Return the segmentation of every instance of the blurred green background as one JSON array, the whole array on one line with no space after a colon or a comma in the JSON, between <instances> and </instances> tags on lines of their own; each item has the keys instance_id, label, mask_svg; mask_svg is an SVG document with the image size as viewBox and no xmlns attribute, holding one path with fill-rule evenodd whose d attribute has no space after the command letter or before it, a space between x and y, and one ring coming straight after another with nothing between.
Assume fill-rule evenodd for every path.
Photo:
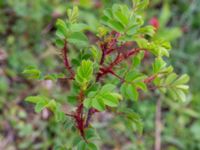
<instances>
[{"instance_id":1,"label":"blurred green background","mask_svg":"<svg viewBox=\"0 0 200 150\"><path fill-rule=\"evenodd\" d=\"M55 29L54 25L57 18L65 17L66 8L75 5L79 5L81 12L80 19L95 27L98 26L98 21L96 16L99 16L101 10L115 3L122 3L131 4L131 0L39 0L0 0L0 150L41 150L62 149L66 149L70 146L76 144L77 137L75 129L67 129L70 123L62 124L56 123L49 112L45 110L40 114L36 114L32 106L23 101L26 96L41 91L51 96L55 96L62 101L66 100L64 92L67 88L67 82L61 85L60 83L54 84L50 81L37 82L28 80L23 76L22 72L25 67L31 65L37 66L44 72L52 73L64 69L58 56L58 51L54 44L54 33ZM157 33L172 42L173 49L171 53L170 61L175 67L177 73L187 73L191 76L190 85L190 92L188 99L185 103L179 103L165 100L162 106L162 132L161 136L162 142L162 150L200 150L200 83L200 16L200 0L150 0L150 4L145 13L146 21L146 25L154 17L158 18L160 25ZM142 136L132 133L126 133L124 127L112 120L110 114L105 114L106 117L98 116L94 124L99 132L100 139L96 143L100 145L102 150L154 150L155 114L156 108L155 99L145 99L133 106L142 117L144 124L144 131Z\"/></svg>"}]
</instances>

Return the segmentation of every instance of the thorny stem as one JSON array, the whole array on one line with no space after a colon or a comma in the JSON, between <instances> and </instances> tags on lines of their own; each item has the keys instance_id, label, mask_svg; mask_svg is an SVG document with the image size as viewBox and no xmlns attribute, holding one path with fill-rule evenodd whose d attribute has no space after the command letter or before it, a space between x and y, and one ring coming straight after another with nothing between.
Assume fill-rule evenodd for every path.
<instances>
[{"instance_id":1,"label":"thorny stem","mask_svg":"<svg viewBox=\"0 0 200 150\"><path fill-rule=\"evenodd\" d=\"M116 74L116 73L112 71L109 73L116 77L120 80L121 80L122 84L124 82L131 84L134 84L131 82L126 80L122 77ZM150 83L155 79L156 75L151 75L153 76L150 76L143 80L144 83L149 84ZM148 88L151 90L155 90L155 89L160 87L157 86L149 86Z\"/></svg>"},{"instance_id":2,"label":"thorny stem","mask_svg":"<svg viewBox=\"0 0 200 150\"><path fill-rule=\"evenodd\" d=\"M85 127L85 119L83 115L83 105L84 95L84 91L82 90L81 89L77 97L78 101L79 99L79 103L78 105L75 113L74 118L76 122L76 126L78 129L81 135L86 142L88 141L85 139L84 127L85 129L84 125Z\"/></svg>"},{"instance_id":3,"label":"thorny stem","mask_svg":"<svg viewBox=\"0 0 200 150\"><path fill-rule=\"evenodd\" d=\"M113 31L112 31L110 36L114 36L113 35L115 36L109 41L101 43L100 46L102 53L101 59L100 61L100 65L103 65L106 55L107 55L113 51L117 49L115 48L117 44L117 39L119 38L120 34L120 33Z\"/></svg>"},{"instance_id":4,"label":"thorny stem","mask_svg":"<svg viewBox=\"0 0 200 150\"><path fill-rule=\"evenodd\" d=\"M70 66L67 53L68 51L67 45L67 41L65 41L64 44L64 46L62 50L63 57L63 61L66 68L68 70L70 74L70 79L74 79L74 73L71 66Z\"/></svg>"},{"instance_id":5,"label":"thorny stem","mask_svg":"<svg viewBox=\"0 0 200 150\"><path fill-rule=\"evenodd\" d=\"M100 45L102 52L100 63L99 63L101 67L103 65L106 55L107 55L116 49L113 48L114 45L115 47L117 43L117 39L120 35L120 34L114 31L110 33L112 34L110 35L115 34L113 39L108 43L108 42L101 43ZM93 114L97 111L94 109L90 108L88 111L86 120L85 127L86 129L89 125L89 123L92 117L92 113ZM96 79L97 83L100 77L100 74L98 73L97 74Z\"/></svg>"},{"instance_id":6,"label":"thorny stem","mask_svg":"<svg viewBox=\"0 0 200 150\"><path fill-rule=\"evenodd\" d=\"M106 51L107 43L102 44L100 45L102 52L101 61L100 59L100 64L101 66L104 62Z\"/></svg>"},{"instance_id":7,"label":"thorny stem","mask_svg":"<svg viewBox=\"0 0 200 150\"><path fill-rule=\"evenodd\" d=\"M100 70L97 74L96 82L97 81L99 81L101 77L107 74L108 73L114 72L112 70L113 68L124 60L132 56L137 54L138 53L142 50L147 50L143 48L135 48L129 51L125 54L118 54L113 62L112 61L108 67L103 67L105 66L100 67Z\"/></svg>"},{"instance_id":8,"label":"thorny stem","mask_svg":"<svg viewBox=\"0 0 200 150\"><path fill-rule=\"evenodd\" d=\"M98 112L96 109L90 108L88 112L87 117L85 124L84 128L85 127L86 129L89 125L89 123L93 114L96 112Z\"/></svg>"},{"instance_id":9,"label":"thorny stem","mask_svg":"<svg viewBox=\"0 0 200 150\"><path fill-rule=\"evenodd\" d=\"M149 83L154 80L157 76L158 75L153 75L149 77L144 80L144 83Z\"/></svg>"},{"instance_id":10,"label":"thorny stem","mask_svg":"<svg viewBox=\"0 0 200 150\"><path fill-rule=\"evenodd\" d=\"M80 133L83 138L85 137L84 130L84 125L83 110L83 103L79 104L79 105L76 110L75 118L76 122L76 125L79 130Z\"/></svg>"}]
</instances>

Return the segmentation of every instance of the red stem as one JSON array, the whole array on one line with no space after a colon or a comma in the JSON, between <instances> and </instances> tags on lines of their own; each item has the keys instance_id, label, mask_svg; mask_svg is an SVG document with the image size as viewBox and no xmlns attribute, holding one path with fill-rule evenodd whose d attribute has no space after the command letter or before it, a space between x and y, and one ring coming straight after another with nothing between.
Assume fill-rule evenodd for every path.
<instances>
[{"instance_id":1,"label":"red stem","mask_svg":"<svg viewBox=\"0 0 200 150\"><path fill-rule=\"evenodd\" d=\"M78 128L80 133L83 138L85 137L84 130L84 125L83 110L83 104L82 103L77 107L75 116L76 124L77 128Z\"/></svg>"},{"instance_id":2,"label":"red stem","mask_svg":"<svg viewBox=\"0 0 200 150\"><path fill-rule=\"evenodd\" d=\"M107 44L108 43L105 43L100 45L102 52L101 61L100 59L100 64L101 66L104 62L106 52Z\"/></svg>"},{"instance_id":3,"label":"red stem","mask_svg":"<svg viewBox=\"0 0 200 150\"><path fill-rule=\"evenodd\" d=\"M149 83L153 81L156 77L156 75L153 75L149 77L144 80L144 83Z\"/></svg>"},{"instance_id":4,"label":"red stem","mask_svg":"<svg viewBox=\"0 0 200 150\"><path fill-rule=\"evenodd\" d=\"M118 54L113 62L112 61L108 67L100 67L100 70L97 74L96 81L99 81L100 78L108 73L109 73L113 72L113 68L124 60L134 55L135 55L142 50L147 50L143 48L135 48L129 51L125 54Z\"/></svg>"},{"instance_id":5,"label":"red stem","mask_svg":"<svg viewBox=\"0 0 200 150\"><path fill-rule=\"evenodd\" d=\"M66 68L69 72L71 75L70 79L74 79L74 73L71 66L70 66L67 54L68 50L67 46L67 42L65 40L64 45L64 46L62 50L63 54L63 61Z\"/></svg>"},{"instance_id":6,"label":"red stem","mask_svg":"<svg viewBox=\"0 0 200 150\"><path fill-rule=\"evenodd\" d=\"M85 124L84 128L85 127L86 129L89 125L90 119L91 121L92 115L96 112L98 112L98 110L91 108L88 110L87 118Z\"/></svg>"}]
</instances>

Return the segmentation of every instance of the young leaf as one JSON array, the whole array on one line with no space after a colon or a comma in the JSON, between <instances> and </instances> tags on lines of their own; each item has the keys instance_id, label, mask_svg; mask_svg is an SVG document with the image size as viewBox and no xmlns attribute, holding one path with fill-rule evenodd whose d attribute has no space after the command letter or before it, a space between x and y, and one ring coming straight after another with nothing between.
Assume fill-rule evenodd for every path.
<instances>
[{"instance_id":1,"label":"young leaf","mask_svg":"<svg viewBox=\"0 0 200 150\"><path fill-rule=\"evenodd\" d=\"M90 108L92 105L92 99L91 98L87 98L83 101L85 102L83 103L86 108Z\"/></svg>"},{"instance_id":2,"label":"young leaf","mask_svg":"<svg viewBox=\"0 0 200 150\"><path fill-rule=\"evenodd\" d=\"M48 100L49 99L43 96L37 95L39 96L30 96L26 97L25 101L36 104L37 103L41 101L43 101L47 102Z\"/></svg>"},{"instance_id":3,"label":"young leaf","mask_svg":"<svg viewBox=\"0 0 200 150\"><path fill-rule=\"evenodd\" d=\"M127 84L126 91L126 92L131 100L133 100L137 101L138 100L138 96L139 96L138 92L135 86L130 84Z\"/></svg>"},{"instance_id":4,"label":"young leaf","mask_svg":"<svg viewBox=\"0 0 200 150\"><path fill-rule=\"evenodd\" d=\"M88 150L98 150L97 146L96 145L92 143L88 143L87 148L88 146Z\"/></svg>"},{"instance_id":5,"label":"young leaf","mask_svg":"<svg viewBox=\"0 0 200 150\"><path fill-rule=\"evenodd\" d=\"M55 40L55 43L57 47L62 48L63 48L64 44L64 41L63 40L58 38L58 39Z\"/></svg>"},{"instance_id":6,"label":"young leaf","mask_svg":"<svg viewBox=\"0 0 200 150\"><path fill-rule=\"evenodd\" d=\"M150 26L146 26L142 28L141 28L137 31L138 33L148 35L152 37L155 33L155 31L154 27L149 25Z\"/></svg>"},{"instance_id":7,"label":"young leaf","mask_svg":"<svg viewBox=\"0 0 200 150\"><path fill-rule=\"evenodd\" d=\"M186 74L183 75L174 82L173 85L179 85L187 83L189 80L189 76Z\"/></svg>"},{"instance_id":8,"label":"young leaf","mask_svg":"<svg viewBox=\"0 0 200 150\"><path fill-rule=\"evenodd\" d=\"M92 106L96 109L100 111L104 111L105 110L105 106L102 100L103 99L94 98L92 101Z\"/></svg>"},{"instance_id":9,"label":"young leaf","mask_svg":"<svg viewBox=\"0 0 200 150\"><path fill-rule=\"evenodd\" d=\"M36 103L35 110L37 113L41 112L45 107L47 104L47 102L43 101L39 101L41 102Z\"/></svg>"},{"instance_id":10,"label":"young leaf","mask_svg":"<svg viewBox=\"0 0 200 150\"><path fill-rule=\"evenodd\" d=\"M161 13L159 17L160 26L163 27L164 27L169 20L171 16L171 14L170 9L168 3L165 3L163 7L162 6L162 10Z\"/></svg>"},{"instance_id":11,"label":"young leaf","mask_svg":"<svg viewBox=\"0 0 200 150\"><path fill-rule=\"evenodd\" d=\"M28 78L33 79L39 79L41 76L41 71L33 67L29 67L22 72L22 73L26 75Z\"/></svg>"},{"instance_id":12,"label":"young leaf","mask_svg":"<svg viewBox=\"0 0 200 150\"><path fill-rule=\"evenodd\" d=\"M84 33L80 32L76 32L72 33L70 36L69 34L68 41L69 43L76 44L82 46L87 46L88 44L88 39L86 35Z\"/></svg>"},{"instance_id":13,"label":"young leaf","mask_svg":"<svg viewBox=\"0 0 200 150\"><path fill-rule=\"evenodd\" d=\"M68 9L67 12L69 22L73 24L74 23L76 23L78 18L79 12L79 10L77 6L74 6L73 9Z\"/></svg>"},{"instance_id":14,"label":"young leaf","mask_svg":"<svg viewBox=\"0 0 200 150\"><path fill-rule=\"evenodd\" d=\"M80 32L86 30L88 26L86 24L82 23L74 23L76 24L71 24L70 29L72 32Z\"/></svg>"},{"instance_id":15,"label":"young leaf","mask_svg":"<svg viewBox=\"0 0 200 150\"><path fill-rule=\"evenodd\" d=\"M77 72L75 78L76 81L83 86L86 86L89 81L91 80L93 72L93 63L89 60L84 60L81 62L81 66L78 67Z\"/></svg>"},{"instance_id":16,"label":"young leaf","mask_svg":"<svg viewBox=\"0 0 200 150\"><path fill-rule=\"evenodd\" d=\"M88 95L88 96L84 101L84 106L88 108L91 107L93 107L100 111L103 111L105 109L105 105L112 107L117 107L120 99L122 99L121 95L115 92L113 92L113 91L115 87L115 86L111 84L107 84L105 85L100 89L96 91L91 91Z\"/></svg>"},{"instance_id":17,"label":"young leaf","mask_svg":"<svg viewBox=\"0 0 200 150\"><path fill-rule=\"evenodd\" d=\"M105 24L107 25L114 30L119 32L123 32L124 30L124 28L122 24L116 21L112 20L109 21Z\"/></svg>"},{"instance_id":18,"label":"young leaf","mask_svg":"<svg viewBox=\"0 0 200 150\"><path fill-rule=\"evenodd\" d=\"M53 112L57 111L56 110L57 104L55 101L55 100L51 100L44 106L49 109Z\"/></svg>"},{"instance_id":19,"label":"young leaf","mask_svg":"<svg viewBox=\"0 0 200 150\"><path fill-rule=\"evenodd\" d=\"M67 24L62 20L61 19L57 19L56 23L57 31L59 32L56 34L60 37L67 37L69 30Z\"/></svg>"},{"instance_id":20,"label":"young leaf","mask_svg":"<svg viewBox=\"0 0 200 150\"><path fill-rule=\"evenodd\" d=\"M161 71L161 69L163 69L166 65L165 61L160 57L156 58L154 63L153 66L153 72L155 73L159 73L157 72Z\"/></svg>"},{"instance_id":21,"label":"young leaf","mask_svg":"<svg viewBox=\"0 0 200 150\"><path fill-rule=\"evenodd\" d=\"M87 143L85 141L81 141L78 143L77 150L87 150Z\"/></svg>"},{"instance_id":22,"label":"young leaf","mask_svg":"<svg viewBox=\"0 0 200 150\"><path fill-rule=\"evenodd\" d=\"M113 91L116 87L115 85L111 84L107 84L105 85L101 88L101 92L104 93L105 92L109 92Z\"/></svg>"},{"instance_id":23,"label":"young leaf","mask_svg":"<svg viewBox=\"0 0 200 150\"><path fill-rule=\"evenodd\" d=\"M63 121L61 122L65 121L65 116L64 111L63 113L60 109L58 112L58 110L54 112L57 123L58 122Z\"/></svg>"},{"instance_id":24,"label":"young leaf","mask_svg":"<svg viewBox=\"0 0 200 150\"><path fill-rule=\"evenodd\" d=\"M127 26L129 22L129 16L130 18L129 13L130 12L128 7L126 5L122 5L116 4L112 6L112 13L115 19L118 21L125 27ZM128 14L125 13L128 12Z\"/></svg>"},{"instance_id":25,"label":"young leaf","mask_svg":"<svg viewBox=\"0 0 200 150\"><path fill-rule=\"evenodd\" d=\"M185 93L181 90L180 89L176 89L175 91L179 99L184 102L186 101L186 97Z\"/></svg>"},{"instance_id":26,"label":"young leaf","mask_svg":"<svg viewBox=\"0 0 200 150\"><path fill-rule=\"evenodd\" d=\"M103 94L101 98L103 101L105 105L112 107L117 107L119 102L116 96L108 93L104 94Z\"/></svg>"},{"instance_id":27,"label":"young leaf","mask_svg":"<svg viewBox=\"0 0 200 150\"><path fill-rule=\"evenodd\" d=\"M172 74L169 74L165 81L165 83L169 85L170 84L177 78L177 75L174 73L170 73Z\"/></svg>"}]
</instances>

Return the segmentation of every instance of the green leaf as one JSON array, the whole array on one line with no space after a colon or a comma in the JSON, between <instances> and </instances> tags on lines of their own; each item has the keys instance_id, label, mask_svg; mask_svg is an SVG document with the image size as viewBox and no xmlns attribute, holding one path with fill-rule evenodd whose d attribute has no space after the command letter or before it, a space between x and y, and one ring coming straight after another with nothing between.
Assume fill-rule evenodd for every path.
<instances>
[{"instance_id":1,"label":"green leaf","mask_svg":"<svg viewBox=\"0 0 200 150\"><path fill-rule=\"evenodd\" d=\"M26 75L24 76L26 76L31 79L39 79L41 76L41 71L33 67L29 67L25 69L22 73Z\"/></svg>"},{"instance_id":2,"label":"green leaf","mask_svg":"<svg viewBox=\"0 0 200 150\"><path fill-rule=\"evenodd\" d=\"M35 111L38 113L42 111L45 107L47 104L48 103L44 101L40 101L36 104L35 109Z\"/></svg>"},{"instance_id":3,"label":"green leaf","mask_svg":"<svg viewBox=\"0 0 200 150\"><path fill-rule=\"evenodd\" d=\"M102 95L102 99L105 105L112 107L117 107L119 102L116 96L108 93Z\"/></svg>"},{"instance_id":4,"label":"green leaf","mask_svg":"<svg viewBox=\"0 0 200 150\"><path fill-rule=\"evenodd\" d=\"M63 48L64 44L64 40L60 39L56 39L55 42L56 46L60 48Z\"/></svg>"},{"instance_id":5,"label":"green leaf","mask_svg":"<svg viewBox=\"0 0 200 150\"><path fill-rule=\"evenodd\" d=\"M87 143L85 141L81 141L78 143L77 150L87 150Z\"/></svg>"},{"instance_id":6,"label":"green leaf","mask_svg":"<svg viewBox=\"0 0 200 150\"><path fill-rule=\"evenodd\" d=\"M101 92L109 92L113 91L116 87L115 85L111 84L107 84L105 85L101 88Z\"/></svg>"},{"instance_id":7,"label":"green leaf","mask_svg":"<svg viewBox=\"0 0 200 150\"><path fill-rule=\"evenodd\" d=\"M119 32L123 32L124 30L124 28L122 24L118 22L113 20L109 20L106 24L107 25L114 30Z\"/></svg>"},{"instance_id":8,"label":"green leaf","mask_svg":"<svg viewBox=\"0 0 200 150\"><path fill-rule=\"evenodd\" d=\"M136 87L142 89L143 91L147 91L147 87L145 83L143 82L136 82L135 85Z\"/></svg>"},{"instance_id":9,"label":"green leaf","mask_svg":"<svg viewBox=\"0 0 200 150\"><path fill-rule=\"evenodd\" d=\"M149 48L149 44L150 45L147 39L141 38L137 38L139 37L133 39L137 42L137 43L140 48Z\"/></svg>"},{"instance_id":10,"label":"green leaf","mask_svg":"<svg viewBox=\"0 0 200 150\"><path fill-rule=\"evenodd\" d=\"M127 34L132 36L132 35L136 34L138 29L138 25L136 24L132 24L134 25L129 26L126 32Z\"/></svg>"},{"instance_id":11,"label":"green leaf","mask_svg":"<svg viewBox=\"0 0 200 150\"><path fill-rule=\"evenodd\" d=\"M175 87L182 90L188 90L189 88L189 86L187 85L176 85Z\"/></svg>"},{"instance_id":12,"label":"green leaf","mask_svg":"<svg viewBox=\"0 0 200 150\"><path fill-rule=\"evenodd\" d=\"M101 89L97 90L98 91L93 91L89 92L88 96L87 97L84 101L84 105L86 108L93 107L99 110L99 111L103 111L105 109L105 105L112 107L117 107L119 103L119 100L122 99L121 95L115 92L111 92L114 90L115 86L111 84L107 84L103 86L102 85Z\"/></svg>"},{"instance_id":13,"label":"green leaf","mask_svg":"<svg viewBox=\"0 0 200 150\"><path fill-rule=\"evenodd\" d=\"M77 6L74 6L73 9L68 9L67 12L69 22L73 24L74 23L76 23L79 15L79 10Z\"/></svg>"},{"instance_id":14,"label":"green leaf","mask_svg":"<svg viewBox=\"0 0 200 150\"><path fill-rule=\"evenodd\" d=\"M173 72L174 68L171 66L166 67L162 68L161 72L164 73L169 74Z\"/></svg>"},{"instance_id":15,"label":"green leaf","mask_svg":"<svg viewBox=\"0 0 200 150\"><path fill-rule=\"evenodd\" d=\"M93 71L93 63L89 60L84 60L81 62L81 66L80 70L81 76L82 76L87 79L91 78Z\"/></svg>"},{"instance_id":16,"label":"green leaf","mask_svg":"<svg viewBox=\"0 0 200 150\"><path fill-rule=\"evenodd\" d=\"M93 5L93 1L89 0L79 0L79 5L82 7L87 8L91 8Z\"/></svg>"},{"instance_id":17,"label":"green leaf","mask_svg":"<svg viewBox=\"0 0 200 150\"><path fill-rule=\"evenodd\" d=\"M171 15L170 9L168 3L165 3L163 7L162 8L161 14L160 14L159 18L159 22L161 27L164 27L169 20Z\"/></svg>"},{"instance_id":18,"label":"green leaf","mask_svg":"<svg viewBox=\"0 0 200 150\"><path fill-rule=\"evenodd\" d=\"M138 93L136 87L134 85L128 84L126 88L126 93L127 93L129 98L132 100L133 100L137 101L138 99L139 94Z\"/></svg>"},{"instance_id":19,"label":"green leaf","mask_svg":"<svg viewBox=\"0 0 200 150\"><path fill-rule=\"evenodd\" d=\"M61 122L65 121L65 116L64 112L60 111L62 110L58 110L54 112L57 123L58 122L63 121Z\"/></svg>"},{"instance_id":20,"label":"green leaf","mask_svg":"<svg viewBox=\"0 0 200 150\"><path fill-rule=\"evenodd\" d=\"M48 102L48 98L44 96L38 95L36 96L30 96L26 97L25 101L36 104L37 103L43 101L47 103Z\"/></svg>"},{"instance_id":21,"label":"green leaf","mask_svg":"<svg viewBox=\"0 0 200 150\"><path fill-rule=\"evenodd\" d=\"M161 39L155 38L157 39L153 41L146 45L148 47L146 47L149 51L155 55L160 57L165 56L169 57L169 52L168 52L171 48L171 47L170 43L165 41Z\"/></svg>"},{"instance_id":22,"label":"green leaf","mask_svg":"<svg viewBox=\"0 0 200 150\"><path fill-rule=\"evenodd\" d=\"M84 60L80 63L82 64L78 67L77 72L75 78L76 82L77 82L82 86L87 86L87 83L91 80L93 73L93 63L89 60Z\"/></svg>"},{"instance_id":23,"label":"green leaf","mask_svg":"<svg viewBox=\"0 0 200 150\"><path fill-rule=\"evenodd\" d=\"M65 75L61 73L62 74L58 74L54 73L53 74L49 74L44 76L45 81L46 80L50 80L55 81L59 78L64 78L65 76Z\"/></svg>"},{"instance_id":24,"label":"green leaf","mask_svg":"<svg viewBox=\"0 0 200 150\"><path fill-rule=\"evenodd\" d=\"M148 26L143 27L138 30L138 33L148 35L152 37L155 33L155 30L153 26L148 25Z\"/></svg>"},{"instance_id":25,"label":"green leaf","mask_svg":"<svg viewBox=\"0 0 200 150\"><path fill-rule=\"evenodd\" d=\"M126 99L128 97L126 91L126 84L122 84L120 88L120 92Z\"/></svg>"},{"instance_id":26,"label":"green leaf","mask_svg":"<svg viewBox=\"0 0 200 150\"><path fill-rule=\"evenodd\" d=\"M177 100L177 95L174 89L170 88L172 89L168 89L168 92L171 97L175 100Z\"/></svg>"},{"instance_id":27,"label":"green leaf","mask_svg":"<svg viewBox=\"0 0 200 150\"><path fill-rule=\"evenodd\" d=\"M128 99L132 100L137 101L139 96L136 86L136 84L132 85L134 84L127 83L124 83L120 88L120 90L123 96Z\"/></svg>"},{"instance_id":28,"label":"green leaf","mask_svg":"<svg viewBox=\"0 0 200 150\"><path fill-rule=\"evenodd\" d=\"M126 78L125 76L126 81L132 82L135 81L133 82L142 81L145 77L143 74L139 73L134 70L133 71L129 71L126 76Z\"/></svg>"},{"instance_id":29,"label":"green leaf","mask_svg":"<svg viewBox=\"0 0 200 150\"><path fill-rule=\"evenodd\" d=\"M92 99L88 98L85 99L83 105L84 103L84 107L89 108L92 106Z\"/></svg>"},{"instance_id":30,"label":"green leaf","mask_svg":"<svg viewBox=\"0 0 200 150\"><path fill-rule=\"evenodd\" d=\"M69 34L68 41L69 43L76 44L82 46L87 46L88 44L88 39L86 35L84 33L80 32L76 32L72 33L70 36Z\"/></svg>"},{"instance_id":31,"label":"green leaf","mask_svg":"<svg viewBox=\"0 0 200 150\"><path fill-rule=\"evenodd\" d=\"M168 76L165 81L166 84L171 84L177 77L178 76L174 73L172 73L169 75Z\"/></svg>"},{"instance_id":32,"label":"green leaf","mask_svg":"<svg viewBox=\"0 0 200 150\"><path fill-rule=\"evenodd\" d=\"M114 4L112 7L112 13L115 19L121 23L125 27L128 25L129 21L129 16L130 18L129 14L129 10L127 6L125 5ZM128 12L128 14L125 13Z\"/></svg>"},{"instance_id":33,"label":"green leaf","mask_svg":"<svg viewBox=\"0 0 200 150\"><path fill-rule=\"evenodd\" d=\"M176 89L175 91L179 99L184 102L186 101L186 97L185 93L181 90Z\"/></svg>"},{"instance_id":34,"label":"green leaf","mask_svg":"<svg viewBox=\"0 0 200 150\"><path fill-rule=\"evenodd\" d=\"M159 73L157 72L161 71L161 69L163 69L166 65L165 61L160 57L156 58L154 63L153 66L153 72L155 73Z\"/></svg>"},{"instance_id":35,"label":"green leaf","mask_svg":"<svg viewBox=\"0 0 200 150\"><path fill-rule=\"evenodd\" d=\"M132 109L127 109L129 108L121 110L118 112L123 112L125 117L123 117L125 125L128 126L129 123L131 129L133 130L137 129L139 132L141 134L143 130L143 126L142 121L139 114L135 113Z\"/></svg>"},{"instance_id":36,"label":"green leaf","mask_svg":"<svg viewBox=\"0 0 200 150\"><path fill-rule=\"evenodd\" d=\"M149 0L132 0L133 5L135 9L140 10L144 9L148 6L149 2Z\"/></svg>"},{"instance_id":37,"label":"green leaf","mask_svg":"<svg viewBox=\"0 0 200 150\"><path fill-rule=\"evenodd\" d=\"M25 99L28 103L29 102L36 104L35 106L35 110L36 112L40 112L45 108L47 108L53 112L55 116L57 122L58 121L63 121L65 120L65 116L64 112L61 111L61 105L54 100L49 100L47 97L38 95L39 96L30 96Z\"/></svg>"},{"instance_id":38,"label":"green leaf","mask_svg":"<svg viewBox=\"0 0 200 150\"><path fill-rule=\"evenodd\" d=\"M55 34L59 39L64 40L66 37L63 32L59 29L57 29Z\"/></svg>"},{"instance_id":39,"label":"green leaf","mask_svg":"<svg viewBox=\"0 0 200 150\"><path fill-rule=\"evenodd\" d=\"M98 139L100 138L98 134L94 128L89 128L85 130L85 136L87 140L91 140Z\"/></svg>"},{"instance_id":40,"label":"green leaf","mask_svg":"<svg viewBox=\"0 0 200 150\"><path fill-rule=\"evenodd\" d=\"M59 19L57 19L56 24L57 29L58 33L57 32L58 37L62 38L60 37L64 38L62 37L67 37L69 30L67 25L63 20Z\"/></svg>"},{"instance_id":41,"label":"green leaf","mask_svg":"<svg viewBox=\"0 0 200 150\"><path fill-rule=\"evenodd\" d=\"M57 105L55 101L56 100L50 100L46 105L45 107L49 109L53 112L57 111L56 110Z\"/></svg>"},{"instance_id":42,"label":"green leaf","mask_svg":"<svg viewBox=\"0 0 200 150\"><path fill-rule=\"evenodd\" d=\"M144 52L141 52L134 57L133 58L133 67L137 67L140 63L141 65L141 62L144 56Z\"/></svg>"},{"instance_id":43,"label":"green leaf","mask_svg":"<svg viewBox=\"0 0 200 150\"><path fill-rule=\"evenodd\" d=\"M88 143L88 145L87 145L89 150L98 150L97 146L96 145L92 143Z\"/></svg>"},{"instance_id":44,"label":"green leaf","mask_svg":"<svg viewBox=\"0 0 200 150\"><path fill-rule=\"evenodd\" d=\"M173 85L178 85L187 83L189 80L189 76L186 74L183 75L174 82Z\"/></svg>"},{"instance_id":45,"label":"green leaf","mask_svg":"<svg viewBox=\"0 0 200 150\"><path fill-rule=\"evenodd\" d=\"M91 52L94 60L98 62L99 61L101 60L99 60L101 56L100 51L97 47L93 45L90 49Z\"/></svg>"},{"instance_id":46,"label":"green leaf","mask_svg":"<svg viewBox=\"0 0 200 150\"><path fill-rule=\"evenodd\" d=\"M100 111L104 111L105 110L105 106L102 100L103 99L99 99L95 98L92 100L92 106L96 109Z\"/></svg>"},{"instance_id":47,"label":"green leaf","mask_svg":"<svg viewBox=\"0 0 200 150\"><path fill-rule=\"evenodd\" d=\"M82 23L74 23L76 24L71 24L70 28L72 32L78 32L86 30L88 27L86 24Z\"/></svg>"},{"instance_id":48,"label":"green leaf","mask_svg":"<svg viewBox=\"0 0 200 150\"><path fill-rule=\"evenodd\" d=\"M36 104L38 101L42 101L41 100L39 96L30 96L26 97L25 101Z\"/></svg>"},{"instance_id":49,"label":"green leaf","mask_svg":"<svg viewBox=\"0 0 200 150\"><path fill-rule=\"evenodd\" d=\"M113 19L112 9L107 9L103 11L104 16L108 18L109 19Z\"/></svg>"}]
</instances>

